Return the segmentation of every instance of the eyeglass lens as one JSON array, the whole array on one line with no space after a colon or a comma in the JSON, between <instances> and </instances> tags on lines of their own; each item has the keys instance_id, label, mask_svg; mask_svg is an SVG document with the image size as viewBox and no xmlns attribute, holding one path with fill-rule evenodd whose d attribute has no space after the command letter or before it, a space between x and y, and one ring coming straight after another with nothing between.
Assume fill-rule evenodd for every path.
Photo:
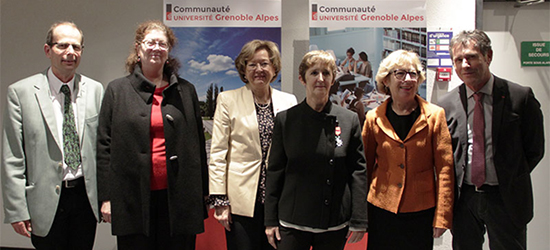
<instances>
[{"instance_id":1,"label":"eyeglass lens","mask_svg":"<svg viewBox=\"0 0 550 250\"><path fill-rule=\"evenodd\" d=\"M56 46L55 47L61 50L65 50L69 48L70 45L73 49L73 50L78 52L82 50L83 46L79 44L60 43L54 43L52 44Z\"/></svg>"},{"instance_id":2,"label":"eyeglass lens","mask_svg":"<svg viewBox=\"0 0 550 250\"><path fill-rule=\"evenodd\" d=\"M256 69L258 65L261 69L265 69L271 64L268 62L263 62L257 63L251 62L247 64L247 67L250 69Z\"/></svg>"},{"instance_id":3,"label":"eyeglass lens","mask_svg":"<svg viewBox=\"0 0 550 250\"><path fill-rule=\"evenodd\" d=\"M169 49L168 48L168 44L166 42L162 41L148 40L144 40L143 42L148 49L152 49L155 48L156 45L158 45L160 49L165 50Z\"/></svg>"},{"instance_id":4,"label":"eyeglass lens","mask_svg":"<svg viewBox=\"0 0 550 250\"><path fill-rule=\"evenodd\" d=\"M416 71L412 71L408 72L403 70L395 70L394 73L397 79L401 80L405 79L407 74L409 74L410 78L413 79L418 79L418 73Z\"/></svg>"}]
</instances>

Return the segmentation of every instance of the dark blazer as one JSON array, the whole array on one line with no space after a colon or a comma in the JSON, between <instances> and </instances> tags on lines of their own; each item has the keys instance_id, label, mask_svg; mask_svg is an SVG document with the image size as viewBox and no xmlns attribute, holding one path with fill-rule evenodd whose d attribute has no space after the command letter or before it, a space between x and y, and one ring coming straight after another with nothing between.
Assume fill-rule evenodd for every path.
<instances>
[{"instance_id":1,"label":"dark blazer","mask_svg":"<svg viewBox=\"0 0 550 250\"><path fill-rule=\"evenodd\" d=\"M276 116L267 172L266 185L265 220L265 226L279 226L279 220L298 225L321 229L340 225L348 221L350 227L367 229L367 177L359 119L355 113L328 102L322 112L315 112L304 100L302 103L280 113ZM336 146L335 131L337 123L341 130L341 145Z\"/></svg>"},{"instance_id":2,"label":"dark blazer","mask_svg":"<svg viewBox=\"0 0 550 250\"><path fill-rule=\"evenodd\" d=\"M506 208L514 223L521 226L526 224L533 218L533 197L530 173L542 158L544 153L544 143L543 120L540 104L535 98L531 88L522 86L494 76L492 128L494 162L498 179L500 192ZM466 85L462 84L442 97L438 104L445 109L449 130L451 134L454 154L456 182L458 187L462 186L465 168L468 160L467 151L468 144L467 125L467 102ZM460 196L460 188L456 188L456 195Z\"/></svg>"},{"instance_id":3,"label":"dark blazer","mask_svg":"<svg viewBox=\"0 0 550 250\"><path fill-rule=\"evenodd\" d=\"M128 76L114 80L108 85L101 109L99 120L97 157L98 161L98 191L99 201L111 201L112 231L113 235L144 234L149 235L149 224L151 153L150 124L152 103L155 86L142 75L140 69L136 66L136 71ZM204 136L197 95L194 86L185 80L172 75L169 86L163 91L164 98L161 106L164 122L168 184L168 194L170 229L171 235L184 234L197 234L204 231L203 219L208 216L203 198L208 195L208 178Z\"/></svg>"}]
</instances>

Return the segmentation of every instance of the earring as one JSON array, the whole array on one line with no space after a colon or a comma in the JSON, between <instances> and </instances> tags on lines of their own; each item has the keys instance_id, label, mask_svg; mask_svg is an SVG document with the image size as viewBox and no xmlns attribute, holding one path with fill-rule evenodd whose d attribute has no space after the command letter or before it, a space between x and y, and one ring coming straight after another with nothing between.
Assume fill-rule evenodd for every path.
<instances>
[{"instance_id":1,"label":"earring","mask_svg":"<svg viewBox=\"0 0 550 250\"><path fill-rule=\"evenodd\" d=\"M138 56L137 61L138 62L140 62L141 59L140 56Z\"/></svg>"},{"instance_id":2,"label":"earring","mask_svg":"<svg viewBox=\"0 0 550 250\"><path fill-rule=\"evenodd\" d=\"M165 63L167 66L169 64L169 60L166 60Z\"/></svg>"}]
</instances>

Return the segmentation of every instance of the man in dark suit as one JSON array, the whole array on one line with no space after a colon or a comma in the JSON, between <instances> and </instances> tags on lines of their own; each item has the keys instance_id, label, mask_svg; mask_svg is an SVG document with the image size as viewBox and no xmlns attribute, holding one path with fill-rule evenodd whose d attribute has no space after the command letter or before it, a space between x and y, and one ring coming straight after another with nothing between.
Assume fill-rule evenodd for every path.
<instances>
[{"instance_id":1,"label":"man in dark suit","mask_svg":"<svg viewBox=\"0 0 550 250\"><path fill-rule=\"evenodd\" d=\"M533 216L533 198L530 174L544 155L544 146L543 118L539 103L535 98L531 88L519 85L492 75L489 68L493 55L490 38L482 31L474 30L459 33L451 39L450 50L456 73L464 83L442 97L438 102L445 110L453 145L457 188L452 232L454 249L465 250L482 249L485 231L488 232L490 249L526 249L526 226Z\"/></svg>"},{"instance_id":2,"label":"man in dark suit","mask_svg":"<svg viewBox=\"0 0 550 250\"><path fill-rule=\"evenodd\" d=\"M60 22L52 25L48 33L44 48L44 52L51 62L51 66L43 72L29 77L12 84L8 88L6 111L4 118L1 167L2 188L5 217L5 223L10 223L18 234L29 237L36 249L92 249L98 218L97 188L96 183L96 138L99 110L103 94L103 88L101 84L76 72L83 49L83 32L72 22Z\"/></svg>"}]
</instances>

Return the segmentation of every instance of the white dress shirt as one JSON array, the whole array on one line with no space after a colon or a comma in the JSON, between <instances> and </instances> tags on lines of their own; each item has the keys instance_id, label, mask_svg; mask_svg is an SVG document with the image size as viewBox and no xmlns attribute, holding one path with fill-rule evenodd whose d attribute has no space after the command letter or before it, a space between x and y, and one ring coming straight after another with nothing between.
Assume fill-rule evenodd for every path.
<instances>
[{"instance_id":1,"label":"white dress shirt","mask_svg":"<svg viewBox=\"0 0 550 250\"><path fill-rule=\"evenodd\" d=\"M51 98L57 125L57 129L58 137L62 140L59 142L63 143L63 130L64 108L64 104L65 96L60 90L63 84L67 84L71 92L71 98L72 106L74 114L75 122L75 126L76 131L79 131L78 126L78 115L76 103L76 99L77 93L75 93L74 80L74 76L68 83L64 83L54 75L51 68L48 71L48 80L50 88L50 98ZM63 171L64 169L63 177L63 181L76 179L83 176L82 169L81 165L75 170L67 166L63 158ZM64 156L63 147L62 149L62 153Z\"/></svg>"}]
</instances>

